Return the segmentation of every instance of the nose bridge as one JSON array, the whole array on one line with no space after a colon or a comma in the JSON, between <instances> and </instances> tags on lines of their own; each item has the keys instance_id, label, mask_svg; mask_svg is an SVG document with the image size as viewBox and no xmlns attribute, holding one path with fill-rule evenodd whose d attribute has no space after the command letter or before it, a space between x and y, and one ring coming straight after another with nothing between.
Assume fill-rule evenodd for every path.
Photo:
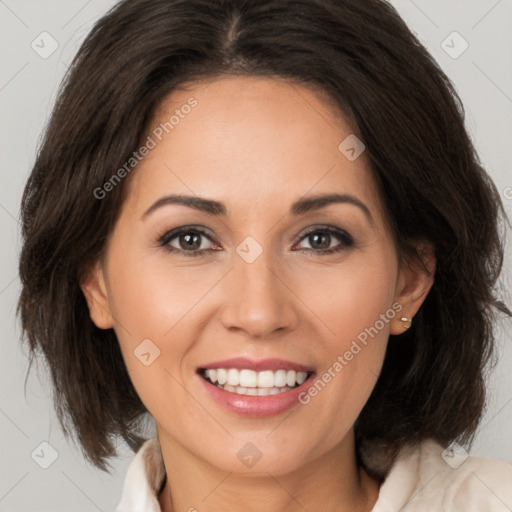
<instances>
[{"instance_id":1,"label":"nose bridge","mask_svg":"<svg viewBox=\"0 0 512 512\"><path fill-rule=\"evenodd\" d=\"M293 301L293 295L282 281L279 271L281 264L268 247L264 247L252 237L247 237L236 249L236 254L233 255L233 268L229 278L229 294L224 308L223 319L226 327L239 327L254 336L266 336L275 330L290 327L296 322L296 314Z\"/></svg>"}]
</instances>

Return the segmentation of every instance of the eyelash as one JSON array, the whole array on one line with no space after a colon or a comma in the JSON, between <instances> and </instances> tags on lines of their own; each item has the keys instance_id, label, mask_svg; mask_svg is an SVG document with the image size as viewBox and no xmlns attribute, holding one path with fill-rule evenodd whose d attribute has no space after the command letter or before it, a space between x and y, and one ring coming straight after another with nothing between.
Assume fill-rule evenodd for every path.
<instances>
[{"instance_id":1,"label":"eyelash","mask_svg":"<svg viewBox=\"0 0 512 512\"><path fill-rule=\"evenodd\" d=\"M158 237L159 244L171 253L180 253L187 257L194 257L201 256L210 249L203 249L199 250L187 251L173 247L169 245L172 240L184 234L198 234L214 242L206 231L192 226L182 226L182 227L171 230ZM313 233L320 233L333 235L341 240L340 245L329 249L302 249L303 251L317 253L323 255L337 253L353 246L354 242L353 238L345 231L338 228L334 228L330 226L315 227L309 230L300 238L299 243Z\"/></svg>"}]
</instances>

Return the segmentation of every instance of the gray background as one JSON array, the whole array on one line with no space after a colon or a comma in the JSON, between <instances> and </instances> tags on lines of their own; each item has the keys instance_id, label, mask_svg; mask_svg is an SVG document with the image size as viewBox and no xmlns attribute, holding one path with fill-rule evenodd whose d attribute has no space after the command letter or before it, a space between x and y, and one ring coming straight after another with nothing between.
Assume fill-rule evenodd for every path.
<instances>
[{"instance_id":1,"label":"gray background","mask_svg":"<svg viewBox=\"0 0 512 512\"><path fill-rule=\"evenodd\" d=\"M1 160L0 223L2 246L0 254L0 326L2 354L0 361L0 430L1 442L0 469L0 511L53 511L114 510L118 502L126 470L133 454L124 443L119 443L120 457L112 461L114 472L112 477L86 464L78 448L66 442L52 410L51 389L43 373L38 377L34 366L24 395L24 381L28 363L19 343L20 329L14 313L20 287L16 266L19 252L19 204L24 184L34 160L37 141L50 112L58 85L69 62L94 22L116 2L109 0L45 0L0 0L0 103L1 117L0 156ZM512 216L511 128L512 114L512 68L510 64L512 49L512 0L429 0L394 0L394 4L408 24L454 82L466 108L468 129L486 166L501 192L508 214ZM511 321L501 323L499 352L500 360L489 380L489 399L487 411L470 454L500 458L512 462L512 348L510 337ZM46 31L58 42L58 49L49 58L43 58L31 48L32 41L40 41L40 34ZM39 460L49 462L49 450L39 445L48 442L59 456L48 469L42 469L32 458L32 453L47 453ZM504 285L509 290L511 259L509 232ZM457 36L449 36L456 30L469 45L468 49L455 59L465 43ZM50 40L46 38L45 50L51 49Z\"/></svg>"}]
</instances>

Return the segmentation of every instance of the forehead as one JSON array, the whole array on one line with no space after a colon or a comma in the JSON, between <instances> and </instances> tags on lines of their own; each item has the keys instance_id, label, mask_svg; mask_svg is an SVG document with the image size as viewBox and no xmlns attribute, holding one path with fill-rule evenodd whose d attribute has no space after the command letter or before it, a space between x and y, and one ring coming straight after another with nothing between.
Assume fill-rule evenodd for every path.
<instances>
[{"instance_id":1,"label":"forehead","mask_svg":"<svg viewBox=\"0 0 512 512\"><path fill-rule=\"evenodd\" d=\"M364 151L357 159L350 161L344 152L344 141L354 136L352 127L331 99L320 90L276 79L244 76L228 76L207 81L188 83L168 95L160 104L146 130L145 141L148 136L155 145L138 166L130 181L132 200L144 201L146 196L160 195L166 192L179 192L210 197L247 208L272 201L291 203L300 195L330 192L357 193L371 203L379 202Z\"/></svg>"}]
</instances>

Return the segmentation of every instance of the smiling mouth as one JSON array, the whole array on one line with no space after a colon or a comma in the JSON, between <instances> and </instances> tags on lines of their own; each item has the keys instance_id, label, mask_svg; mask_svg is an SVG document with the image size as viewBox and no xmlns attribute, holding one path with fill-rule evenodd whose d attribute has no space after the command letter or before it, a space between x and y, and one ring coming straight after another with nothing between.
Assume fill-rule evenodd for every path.
<instances>
[{"instance_id":1,"label":"smiling mouth","mask_svg":"<svg viewBox=\"0 0 512 512\"><path fill-rule=\"evenodd\" d=\"M225 391L242 395L255 396L263 396L274 395L292 390L302 385L314 375L314 372L301 372L281 370L274 371L268 370L258 372L251 370L226 369L222 368L216 369L209 369L199 368L197 372L201 377L209 383Z\"/></svg>"}]
</instances>

